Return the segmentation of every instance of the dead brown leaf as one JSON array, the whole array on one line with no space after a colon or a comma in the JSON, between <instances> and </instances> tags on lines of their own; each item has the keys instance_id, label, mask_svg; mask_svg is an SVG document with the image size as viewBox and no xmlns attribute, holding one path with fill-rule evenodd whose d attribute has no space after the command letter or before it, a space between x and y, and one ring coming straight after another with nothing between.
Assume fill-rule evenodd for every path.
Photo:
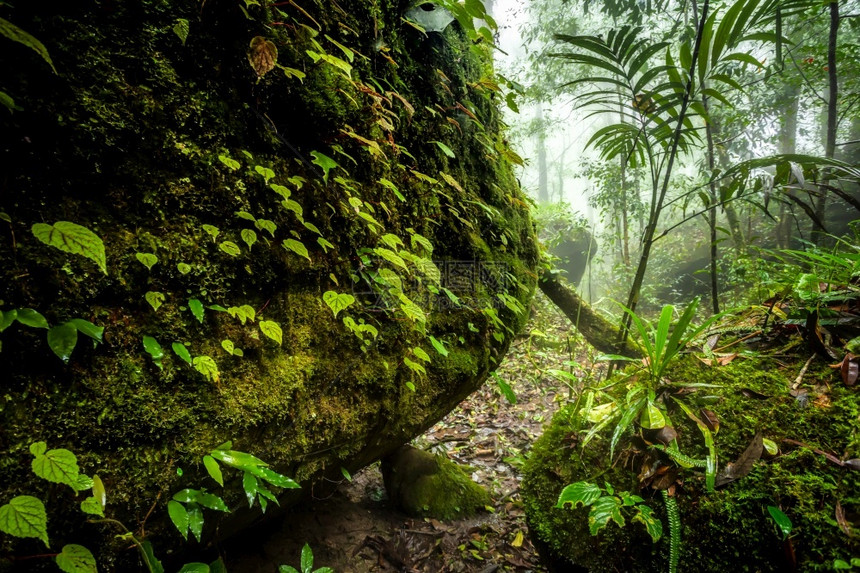
<instances>
[{"instance_id":1,"label":"dead brown leaf","mask_svg":"<svg viewBox=\"0 0 860 573\"><path fill-rule=\"evenodd\" d=\"M835 517L838 524L840 528L847 536L852 537L853 535L853 530L851 526L846 519L844 509L841 505L841 502L837 500L835 511Z\"/></svg>"},{"instance_id":2,"label":"dead brown leaf","mask_svg":"<svg viewBox=\"0 0 860 573\"><path fill-rule=\"evenodd\" d=\"M763 438L761 432L757 432L745 451L732 463L728 463L720 474L716 479L715 486L719 487L746 476L752 469L755 462L762 457L763 445Z\"/></svg>"},{"instance_id":3,"label":"dead brown leaf","mask_svg":"<svg viewBox=\"0 0 860 573\"><path fill-rule=\"evenodd\" d=\"M274 43L261 36L255 36L251 41L248 56L249 61L259 78L263 76L274 68L278 55L278 50Z\"/></svg>"}]
</instances>

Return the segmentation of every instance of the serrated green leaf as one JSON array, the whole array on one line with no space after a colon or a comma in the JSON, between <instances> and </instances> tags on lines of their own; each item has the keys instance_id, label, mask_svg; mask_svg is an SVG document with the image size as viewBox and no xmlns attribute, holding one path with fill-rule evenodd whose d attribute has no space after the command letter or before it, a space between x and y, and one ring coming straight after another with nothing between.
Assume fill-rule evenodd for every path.
<instances>
[{"instance_id":1,"label":"serrated green leaf","mask_svg":"<svg viewBox=\"0 0 860 573\"><path fill-rule=\"evenodd\" d=\"M144 349L152 358L155 364L161 369L163 369L163 365L162 360L164 356L164 352L162 347L154 337L147 335L143 336L143 345Z\"/></svg>"},{"instance_id":2,"label":"serrated green leaf","mask_svg":"<svg viewBox=\"0 0 860 573\"><path fill-rule=\"evenodd\" d=\"M232 341L228 339L225 339L221 341L221 345L223 349L227 352L232 355L235 349L235 345Z\"/></svg>"},{"instance_id":3,"label":"serrated green leaf","mask_svg":"<svg viewBox=\"0 0 860 573\"><path fill-rule=\"evenodd\" d=\"M136 253L135 256L138 261L142 264L149 270L157 263L159 259L155 254L149 253Z\"/></svg>"},{"instance_id":4,"label":"serrated green leaf","mask_svg":"<svg viewBox=\"0 0 860 573\"><path fill-rule=\"evenodd\" d=\"M179 502L174 500L170 500L167 505L168 513L172 523L173 523L183 538L187 540L189 525L189 518L186 508Z\"/></svg>"},{"instance_id":5,"label":"serrated green leaf","mask_svg":"<svg viewBox=\"0 0 860 573\"><path fill-rule=\"evenodd\" d=\"M430 357L422 348L418 347L413 347L412 351L415 356L421 360L428 363L432 361Z\"/></svg>"},{"instance_id":6,"label":"serrated green leaf","mask_svg":"<svg viewBox=\"0 0 860 573\"><path fill-rule=\"evenodd\" d=\"M32 471L37 476L50 482L64 484L76 489L80 472L75 454L68 450L63 448L48 450L42 454L36 455L31 464Z\"/></svg>"},{"instance_id":7,"label":"serrated green leaf","mask_svg":"<svg viewBox=\"0 0 860 573\"><path fill-rule=\"evenodd\" d=\"M596 500L592 505L588 518L589 530L592 535L596 535L598 531L607 525L610 520L615 521L618 526L623 528L625 524L625 519L621 512L621 503L620 499L614 496L604 496Z\"/></svg>"},{"instance_id":8,"label":"serrated green leaf","mask_svg":"<svg viewBox=\"0 0 860 573\"><path fill-rule=\"evenodd\" d=\"M305 258L309 261L311 260L309 256L308 251L304 244L299 241L292 239L285 239L282 244L285 249L292 251Z\"/></svg>"},{"instance_id":9,"label":"serrated green leaf","mask_svg":"<svg viewBox=\"0 0 860 573\"><path fill-rule=\"evenodd\" d=\"M593 504L602 494L600 488L595 484L582 481L567 485L562 491L555 507L564 508L568 503L575 509L580 502L586 507Z\"/></svg>"},{"instance_id":10,"label":"serrated green leaf","mask_svg":"<svg viewBox=\"0 0 860 573\"><path fill-rule=\"evenodd\" d=\"M47 535L47 517L43 503L37 498L25 495L15 497L8 503L0 507L0 531L17 537L28 538L37 538L43 541L46 547L50 546Z\"/></svg>"},{"instance_id":11,"label":"serrated green leaf","mask_svg":"<svg viewBox=\"0 0 860 573\"><path fill-rule=\"evenodd\" d=\"M177 18L172 29L172 30L176 36L180 39L183 46L185 45L190 29L189 20L182 18Z\"/></svg>"},{"instance_id":12,"label":"serrated green leaf","mask_svg":"<svg viewBox=\"0 0 860 573\"><path fill-rule=\"evenodd\" d=\"M47 341L50 348L63 362L67 363L77 343L77 338L78 330L72 325L68 323L52 327L47 334Z\"/></svg>"},{"instance_id":13,"label":"serrated green leaf","mask_svg":"<svg viewBox=\"0 0 860 573\"><path fill-rule=\"evenodd\" d=\"M83 500L80 505L80 508L83 513L104 517L103 507L99 501L95 496L90 496Z\"/></svg>"},{"instance_id":14,"label":"serrated green leaf","mask_svg":"<svg viewBox=\"0 0 860 573\"><path fill-rule=\"evenodd\" d=\"M188 301L190 310L195 318L201 323L203 322L204 314L204 306L200 300L195 298L193 298Z\"/></svg>"},{"instance_id":15,"label":"serrated green leaf","mask_svg":"<svg viewBox=\"0 0 860 573\"><path fill-rule=\"evenodd\" d=\"M260 321L259 326L262 333L280 345L282 344L283 334L281 327L275 321Z\"/></svg>"},{"instance_id":16,"label":"serrated green leaf","mask_svg":"<svg viewBox=\"0 0 860 573\"><path fill-rule=\"evenodd\" d=\"M254 169L256 173L262 176L267 184L272 179L275 177L275 172L271 169L267 167L259 165L255 165Z\"/></svg>"},{"instance_id":17,"label":"serrated green leaf","mask_svg":"<svg viewBox=\"0 0 860 573\"><path fill-rule=\"evenodd\" d=\"M217 239L217 236L221 233L219 228L209 224L204 224L200 227L208 234L212 237L213 241Z\"/></svg>"},{"instance_id":18,"label":"serrated green leaf","mask_svg":"<svg viewBox=\"0 0 860 573\"><path fill-rule=\"evenodd\" d=\"M31 327L48 329L49 325L45 317L33 309L26 308L24 309L17 309L16 319L20 323Z\"/></svg>"},{"instance_id":19,"label":"serrated green leaf","mask_svg":"<svg viewBox=\"0 0 860 573\"><path fill-rule=\"evenodd\" d=\"M286 209L293 212L300 221L302 221L303 215L303 210L300 204L293 200L285 200L280 204Z\"/></svg>"},{"instance_id":20,"label":"serrated green leaf","mask_svg":"<svg viewBox=\"0 0 860 573\"><path fill-rule=\"evenodd\" d=\"M401 268L404 270L408 270L405 262L402 257L398 256L396 253L389 249L381 247L373 249L374 253L378 255L384 259Z\"/></svg>"},{"instance_id":21,"label":"serrated green leaf","mask_svg":"<svg viewBox=\"0 0 860 573\"><path fill-rule=\"evenodd\" d=\"M257 235L253 230L249 229L243 229L240 234L242 239L247 245L250 250L257 241Z\"/></svg>"},{"instance_id":22,"label":"serrated green leaf","mask_svg":"<svg viewBox=\"0 0 860 573\"><path fill-rule=\"evenodd\" d=\"M145 299L156 312L161 305L162 305L165 299L165 295L163 293L154 291L148 291L145 295Z\"/></svg>"},{"instance_id":23,"label":"serrated green leaf","mask_svg":"<svg viewBox=\"0 0 860 573\"><path fill-rule=\"evenodd\" d=\"M218 157L219 161L227 167L232 171L238 170L241 166L241 163L237 161L226 155L219 155Z\"/></svg>"},{"instance_id":24,"label":"serrated green leaf","mask_svg":"<svg viewBox=\"0 0 860 573\"><path fill-rule=\"evenodd\" d=\"M235 243L231 241L224 241L219 244L219 249L233 257L237 257L241 254L241 250L239 246Z\"/></svg>"},{"instance_id":25,"label":"serrated green leaf","mask_svg":"<svg viewBox=\"0 0 860 573\"><path fill-rule=\"evenodd\" d=\"M269 185L272 190L282 197L283 201L289 199L291 195L291 190L285 186L273 183Z\"/></svg>"},{"instance_id":26,"label":"serrated green leaf","mask_svg":"<svg viewBox=\"0 0 860 573\"><path fill-rule=\"evenodd\" d=\"M97 566L95 558L87 548L76 544L68 544L63 547L61 552L56 556L55 561L59 568L66 573L97 573Z\"/></svg>"},{"instance_id":27,"label":"serrated green leaf","mask_svg":"<svg viewBox=\"0 0 860 573\"><path fill-rule=\"evenodd\" d=\"M211 357L204 355L193 358L192 366L199 372L205 376L207 380L215 382L220 382L220 373L218 369L217 364Z\"/></svg>"},{"instance_id":28,"label":"serrated green leaf","mask_svg":"<svg viewBox=\"0 0 860 573\"><path fill-rule=\"evenodd\" d=\"M171 346L174 353L179 357L190 365L192 365L192 359L190 353L184 344L177 342L173 342Z\"/></svg>"},{"instance_id":29,"label":"serrated green leaf","mask_svg":"<svg viewBox=\"0 0 860 573\"><path fill-rule=\"evenodd\" d=\"M274 238L274 234L277 228L276 224L270 220L264 219L258 219L255 224L255 225L259 230L268 232L272 238Z\"/></svg>"},{"instance_id":30,"label":"serrated green leaf","mask_svg":"<svg viewBox=\"0 0 860 573\"><path fill-rule=\"evenodd\" d=\"M223 477L221 469L219 465L215 459L209 455L205 455L203 459L204 466L210 476L214 480L223 487Z\"/></svg>"},{"instance_id":31,"label":"serrated green leaf","mask_svg":"<svg viewBox=\"0 0 860 573\"><path fill-rule=\"evenodd\" d=\"M337 293L334 291L326 291L323 295L323 300L332 311L336 319L339 312L347 308L355 302L354 296L347 293Z\"/></svg>"},{"instance_id":32,"label":"serrated green leaf","mask_svg":"<svg viewBox=\"0 0 860 573\"><path fill-rule=\"evenodd\" d=\"M656 543L662 536L662 524L659 518L653 514L653 509L649 506L643 504L635 506L636 512L630 521L639 522L645 526L648 533L651 537L653 542Z\"/></svg>"}]
</instances>

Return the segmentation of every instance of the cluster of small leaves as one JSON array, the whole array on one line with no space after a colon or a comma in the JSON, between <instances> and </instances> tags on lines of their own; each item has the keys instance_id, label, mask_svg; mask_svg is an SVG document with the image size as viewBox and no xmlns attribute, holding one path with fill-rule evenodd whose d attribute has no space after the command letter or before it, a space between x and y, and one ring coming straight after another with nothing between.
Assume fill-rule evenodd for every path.
<instances>
[{"instance_id":1,"label":"cluster of small leaves","mask_svg":"<svg viewBox=\"0 0 860 573\"><path fill-rule=\"evenodd\" d=\"M106 498L104 485L96 474L91 478L80 472L76 456L69 450L62 448L49 450L45 442L35 442L30 447L30 451L34 458L31 463L32 470L35 475L52 483L67 485L77 493L91 489L92 495L81 501L80 508L83 513L103 517ZM43 502L34 496L19 495L0 507L0 531L16 537L40 539L46 547L50 547L47 531L47 515ZM96 573L96 559L87 548L73 543L63 547L54 559L60 569L68 573Z\"/></svg>"},{"instance_id":2,"label":"cluster of small leaves","mask_svg":"<svg viewBox=\"0 0 860 573\"><path fill-rule=\"evenodd\" d=\"M586 507L591 507L588 518L589 530L592 535L596 535L603 528L613 521L620 527L624 527L626 522L622 509L629 508L634 512L630 520L642 523L655 543L661 538L663 531L661 521L654 516L652 508L646 504L641 497L625 492L616 493L608 482L603 489L590 482L581 481L566 486L561 492L556 507L561 509L569 505L575 509L580 503Z\"/></svg>"},{"instance_id":3,"label":"cluster of small leaves","mask_svg":"<svg viewBox=\"0 0 860 573\"><path fill-rule=\"evenodd\" d=\"M278 503L276 496L265 484L285 489L296 489L301 487L295 481L270 469L267 463L248 453L232 450L232 442L225 442L203 457L203 464L210 477L221 487L225 486L222 465L242 471L242 483L250 508L257 499L264 513L269 502ZM187 539L189 531L200 542L204 520L203 508L224 512L230 512L222 498L202 489L185 489L175 494L168 504L168 513L171 520L183 537Z\"/></svg>"},{"instance_id":4,"label":"cluster of small leaves","mask_svg":"<svg viewBox=\"0 0 860 573\"><path fill-rule=\"evenodd\" d=\"M47 342L52 351L62 360L67 363L77 344L78 333L83 334L93 340L94 346L103 341L103 335L104 327L99 327L86 320L78 318L72 319L58 325L51 327L43 315L32 309L26 308L4 311L0 310L0 332L4 331L16 321L23 325L34 328L42 328L47 330Z\"/></svg>"}]
</instances>

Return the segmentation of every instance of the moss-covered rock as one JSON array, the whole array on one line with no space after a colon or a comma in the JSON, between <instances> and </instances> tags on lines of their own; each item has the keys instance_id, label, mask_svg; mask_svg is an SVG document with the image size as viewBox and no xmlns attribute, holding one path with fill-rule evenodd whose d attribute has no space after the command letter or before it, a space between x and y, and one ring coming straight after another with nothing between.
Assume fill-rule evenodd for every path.
<instances>
[{"instance_id":1,"label":"moss-covered rock","mask_svg":"<svg viewBox=\"0 0 860 573\"><path fill-rule=\"evenodd\" d=\"M408 515L416 517L430 517L446 520L467 516L491 504L490 495L483 487L472 481L464 469L446 458L426 452L410 446L403 446L382 461L382 470L385 486L389 497L396 506Z\"/></svg>"},{"instance_id":2,"label":"moss-covered rock","mask_svg":"<svg viewBox=\"0 0 860 573\"><path fill-rule=\"evenodd\" d=\"M781 446L778 456L757 461L748 475L707 494L702 470L682 470L674 483L682 527L681 568L712 572L735 571L790 571L795 567L801 571L829 571L836 559L849 560L860 553L858 538L844 533L837 519L837 506L843 510L848 525L856 529L860 507L860 471L838 466L813 450L828 451L841 460L860 457L860 400L856 389L848 388L822 363L809 369L804 380L811 393L801 400L788 393L805 360L790 364L766 357L739 358L723 367L708 367L691 357L669 372L671 382L690 385L682 398L690 405L711 409L721 421L715 439L720 468L737 459L758 432ZM571 405L561 409L537 443L527 464L522 488L531 535L558 571L653 571L667 568L669 551L668 530L663 502L655 489L643 487L645 443L634 435L624 436L616 448L617 460L610 464L607 433L580 448L581 429L589 427ZM588 509L555 508L560 493L567 484L585 480L641 495L663 521L664 537L655 545L641 524L628 521L624 529L611 522L595 536L588 534ZM678 407L668 404L671 419L680 434L680 451L700 460L708 454L700 432ZM784 542L766 507L779 507L794 524L789 540ZM608 401L624 402L627 385L621 382L610 389ZM719 386L696 390L692 384L715 384Z\"/></svg>"},{"instance_id":3,"label":"moss-covered rock","mask_svg":"<svg viewBox=\"0 0 860 573\"><path fill-rule=\"evenodd\" d=\"M407 2L390 0L320 0L274 5L230 0L73 3L50 1L0 7L0 15L39 38L50 52L57 74L28 47L0 39L0 86L23 110L0 114L0 181L0 310L36 308L52 326L79 317L105 328L104 343L94 348L82 334L67 365L51 352L43 330L15 323L2 333L0 397L0 504L24 492L48 500L51 545L116 532L104 526L81 525L74 497L32 477L28 445L39 440L77 452L83 472L99 474L108 489L108 513L135 530L155 506L145 530L159 549L180 539L159 519L171 494L185 487L205 487L224 496L231 508L246 507L239 474L225 467L224 491L203 471L201 456L228 439L301 483L307 495L322 476L333 478L380 458L428 427L482 383L522 324L534 288L537 253L529 212L507 162L489 61L456 27L424 36L400 19ZM32 235L32 224L69 221L92 230L104 244L107 275L92 260L45 244ZM277 48L277 66L259 77L248 57L267 40ZM0 534L3 554L40 553L39 547ZM257 509L228 523L207 514L206 537L257 516ZM185 363L173 343L185 345L192 358L211 357L218 371ZM322 296L328 292L356 297L346 308L330 307ZM165 355L156 361L143 347L144 335L157 340ZM150 269L136 256L145 252L158 257Z\"/></svg>"}]
</instances>

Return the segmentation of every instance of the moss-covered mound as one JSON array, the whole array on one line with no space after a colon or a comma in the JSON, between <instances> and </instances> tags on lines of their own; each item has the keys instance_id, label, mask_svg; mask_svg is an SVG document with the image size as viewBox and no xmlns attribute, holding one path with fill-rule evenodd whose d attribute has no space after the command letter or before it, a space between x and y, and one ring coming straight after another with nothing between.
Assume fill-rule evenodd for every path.
<instances>
[{"instance_id":1,"label":"moss-covered mound","mask_svg":"<svg viewBox=\"0 0 860 573\"><path fill-rule=\"evenodd\" d=\"M467 516L491 503L490 494L478 484L472 481L464 469L444 457L426 452L410 446L403 446L383 461L382 470L385 486L390 499L401 510L408 515L418 517L430 517L446 520Z\"/></svg>"},{"instance_id":2,"label":"moss-covered mound","mask_svg":"<svg viewBox=\"0 0 860 573\"><path fill-rule=\"evenodd\" d=\"M663 500L654 487L674 486L682 526L681 569L713 572L740 571L831 571L836 558L847 562L860 554L860 542L855 532L860 522L860 470L839 466L813 450L828 452L840 460L860 457L860 397L856 388L849 388L824 364L812 365L804 378L805 398L792 396L789 389L805 362L787 364L775 358L739 358L724 367L708 367L691 357L668 374L672 382L691 385L678 396L698 412L700 407L713 411L720 420L715 442L721 472L744 452L757 431L780 446L778 456L756 460L750 473L707 494L703 470L685 469L665 480L648 474L644 456L651 450L640 437L625 435L616 448L616 460L610 464L608 443L611 429L582 448L578 444L591 424L581 420L573 405L562 408L537 443L526 466L522 488L531 535L558 571L656 571L668 568L669 532ZM563 487L576 481L588 481L642 496L662 521L664 537L654 544L641 523L630 521L636 510L622 509L626 524L622 529L612 521L595 536L589 534L587 509L555 508ZM680 452L701 460L708 454L701 433L680 409L669 404L669 416L679 434ZM779 507L794 524L788 540L784 542L767 506ZM608 392L623 405L628 385L619 383ZM694 388L693 384L716 384L720 387Z\"/></svg>"},{"instance_id":3,"label":"moss-covered mound","mask_svg":"<svg viewBox=\"0 0 860 573\"><path fill-rule=\"evenodd\" d=\"M203 470L201 456L228 439L301 483L307 495L319 478L358 468L386 454L432 424L481 384L506 349L533 292L537 254L528 209L512 175L495 101L501 101L484 48L470 42L455 22L442 33L423 34L401 19L408 2L388 0L270 2L145 0L137 2L48 2L0 6L0 16L42 41L57 73L29 46L0 38L0 89L20 108L10 114L0 105L0 310L35 309L53 329L47 333L33 313L21 312L0 334L0 505L25 492L47 501L52 549L69 540L116 533L103 525L79 528L80 516L58 517L83 498L32 477L28 447L35 441L77 452L82 472L99 474L108 491L108 513L135 530L155 508L144 529L159 548L179 534L157 527L170 495L185 487L205 487L223 496L232 509L244 504L240 474L226 467L223 491ZM45 553L41 544L0 535L3 555ZM80 318L105 329L97 347L67 321ZM207 515L206 531L214 532L218 514Z\"/></svg>"}]
</instances>

